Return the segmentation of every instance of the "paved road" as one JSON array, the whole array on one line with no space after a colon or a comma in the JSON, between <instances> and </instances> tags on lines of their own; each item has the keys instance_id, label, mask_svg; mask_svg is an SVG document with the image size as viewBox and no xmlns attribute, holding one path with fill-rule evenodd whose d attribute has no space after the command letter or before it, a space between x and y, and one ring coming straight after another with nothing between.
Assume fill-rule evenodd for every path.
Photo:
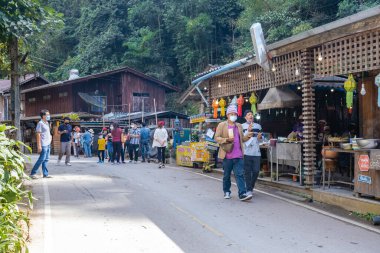
<instances>
[{"instance_id":1,"label":"paved road","mask_svg":"<svg viewBox=\"0 0 380 253\"><path fill-rule=\"evenodd\" d=\"M220 181L194 173L189 169L169 167L160 170L154 164L132 164L113 166L106 164L98 165L95 160L80 159L74 161L72 167L54 166L54 159L49 166L52 179L38 179L30 183L37 198L31 221L32 225L30 249L32 253L69 253L153 252L230 253L249 252L331 252L335 253L346 252L379 252L380 235L322 215L260 193L255 193L253 201L246 203L238 201L235 186L233 186L233 199L224 200Z\"/></svg>"}]
</instances>

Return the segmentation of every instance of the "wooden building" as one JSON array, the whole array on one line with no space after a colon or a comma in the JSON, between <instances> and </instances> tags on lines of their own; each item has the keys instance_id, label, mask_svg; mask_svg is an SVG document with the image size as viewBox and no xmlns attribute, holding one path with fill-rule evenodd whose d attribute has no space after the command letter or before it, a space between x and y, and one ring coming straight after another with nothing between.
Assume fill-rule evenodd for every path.
<instances>
[{"instance_id":1,"label":"wooden building","mask_svg":"<svg viewBox=\"0 0 380 253\"><path fill-rule=\"evenodd\" d=\"M38 116L41 109L48 109L51 114L62 114L76 112L82 112L100 115L106 113L118 111L121 112L128 112L129 108L133 112L142 111L149 112L153 112L153 101L156 100L157 110L161 111L165 110L165 103L166 93L180 91L177 87L158 80L128 67L122 68L77 78L75 79L50 83L43 85L25 88L21 92L25 97L25 117L29 117ZM98 106L98 101L102 106Z\"/></svg>"},{"instance_id":2,"label":"wooden building","mask_svg":"<svg viewBox=\"0 0 380 253\"><path fill-rule=\"evenodd\" d=\"M186 96L182 96L182 101L197 88L203 92L208 98L208 103L211 104L212 99L256 92L264 91L270 88L299 83L302 97L302 109L304 128L304 138L303 161L306 186L311 187L314 183L314 176L316 169L316 135L317 127L315 90L313 84L317 78L340 76L347 77L348 74L353 74L358 84L357 93L363 82L366 84L367 94L363 96L358 95L359 104L358 113L360 119L359 123L362 136L366 138L380 138L380 109L377 105L378 89L374 83L375 76L380 73L380 5L367 10L291 37L272 44L267 47L272 66L270 71L264 70L257 62L255 58L248 58L243 60L240 65L223 72L220 67L197 76L210 76L201 82L189 87ZM235 66L231 63L225 66ZM218 74L212 75L213 71Z\"/></svg>"}]
</instances>

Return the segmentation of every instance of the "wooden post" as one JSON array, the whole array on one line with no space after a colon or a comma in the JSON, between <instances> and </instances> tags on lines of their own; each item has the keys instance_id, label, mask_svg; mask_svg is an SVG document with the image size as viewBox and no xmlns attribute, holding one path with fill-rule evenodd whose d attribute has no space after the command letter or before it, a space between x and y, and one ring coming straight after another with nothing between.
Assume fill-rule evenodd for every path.
<instances>
[{"instance_id":1,"label":"wooden post","mask_svg":"<svg viewBox=\"0 0 380 253\"><path fill-rule=\"evenodd\" d=\"M316 169L316 146L315 142L316 136L316 129L315 106L315 92L312 86L313 80L312 78L314 70L314 62L313 53L306 49L301 52L302 66L302 72L303 76L302 83L302 110L304 129L303 135L304 139L303 164L304 164L305 186L310 189L314 184L314 176Z\"/></svg>"},{"instance_id":2,"label":"wooden post","mask_svg":"<svg viewBox=\"0 0 380 253\"><path fill-rule=\"evenodd\" d=\"M155 114L156 126L158 126L157 112L156 107L156 101L154 97L154 110Z\"/></svg>"},{"instance_id":3,"label":"wooden post","mask_svg":"<svg viewBox=\"0 0 380 253\"><path fill-rule=\"evenodd\" d=\"M143 97L142 99L142 124L144 121L144 101L145 101Z\"/></svg>"},{"instance_id":4,"label":"wooden post","mask_svg":"<svg viewBox=\"0 0 380 253\"><path fill-rule=\"evenodd\" d=\"M132 126L131 125L131 121L130 117L131 111L131 107L129 103L129 111L128 115L129 119L129 126L128 127Z\"/></svg>"}]
</instances>

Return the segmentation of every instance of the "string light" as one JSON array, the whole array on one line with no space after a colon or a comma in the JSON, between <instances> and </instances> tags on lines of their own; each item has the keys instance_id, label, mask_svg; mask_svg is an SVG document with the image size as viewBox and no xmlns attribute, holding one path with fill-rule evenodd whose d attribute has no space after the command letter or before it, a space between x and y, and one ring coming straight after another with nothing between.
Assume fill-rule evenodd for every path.
<instances>
[{"instance_id":1,"label":"string light","mask_svg":"<svg viewBox=\"0 0 380 253\"><path fill-rule=\"evenodd\" d=\"M296 68L295 73L296 76L299 76L300 75L299 70L300 69Z\"/></svg>"},{"instance_id":2,"label":"string light","mask_svg":"<svg viewBox=\"0 0 380 253\"><path fill-rule=\"evenodd\" d=\"M248 99L245 99L246 102L248 102Z\"/></svg>"},{"instance_id":3,"label":"string light","mask_svg":"<svg viewBox=\"0 0 380 253\"><path fill-rule=\"evenodd\" d=\"M332 93L335 91L333 87L331 90Z\"/></svg>"},{"instance_id":4,"label":"string light","mask_svg":"<svg viewBox=\"0 0 380 253\"><path fill-rule=\"evenodd\" d=\"M207 87L205 85L204 90L207 90Z\"/></svg>"},{"instance_id":5,"label":"string light","mask_svg":"<svg viewBox=\"0 0 380 253\"><path fill-rule=\"evenodd\" d=\"M218 86L218 88L221 88L221 83L219 81Z\"/></svg>"},{"instance_id":6,"label":"string light","mask_svg":"<svg viewBox=\"0 0 380 253\"><path fill-rule=\"evenodd\" d=\"M256 114L256 119L258 120L262 119L261 118L260 114Z\"/></svg>"},{"instance_id":7,"label":"string light","mask_svg":"<svg viewBox=\"0 0 380 253\"><path fill-rule=\"evenodd\" d=\"M249 72L248 77L249 78L251 78L252 77L251 72Z\"/></svg>"},{"instance_id":8,"label":"string light","mask_svg":"<svg viewBox=\"0 0 380 253\"><path fill-rule=\"evenodd\" d=\"M297 89L300 90L301 90L301 86L298 86Z\"/></svg>"},{"instance_id":9,"label":"string light","mask_svg":"<svg viewBox=\"0 0 380 253\"><path fill-rule=\"evenodd\" d=\"M276 70L275 64L273 64L272 69L273 72L277 71Z\"/></svg>"}]
</instances>

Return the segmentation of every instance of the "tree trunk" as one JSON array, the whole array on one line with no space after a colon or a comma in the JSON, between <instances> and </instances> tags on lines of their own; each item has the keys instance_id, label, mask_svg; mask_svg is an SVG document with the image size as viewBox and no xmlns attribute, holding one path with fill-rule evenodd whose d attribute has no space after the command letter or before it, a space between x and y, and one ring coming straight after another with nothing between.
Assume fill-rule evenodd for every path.
<instances>
[{"instance_id":1,"label":"tree trunk","mask_svg":"<svg viewBox=\"0 0 380 253\"><path fill-rule=\"evenodd\" d=\"M20 100L19 74L18 48L18 38L12 35L8 42L9 54L11 62L11 117L13 125L17 128L16 135L16 140L21 140L20 116L21 115L20 108L21 101Z\"/></svg>"}]
</instances>

